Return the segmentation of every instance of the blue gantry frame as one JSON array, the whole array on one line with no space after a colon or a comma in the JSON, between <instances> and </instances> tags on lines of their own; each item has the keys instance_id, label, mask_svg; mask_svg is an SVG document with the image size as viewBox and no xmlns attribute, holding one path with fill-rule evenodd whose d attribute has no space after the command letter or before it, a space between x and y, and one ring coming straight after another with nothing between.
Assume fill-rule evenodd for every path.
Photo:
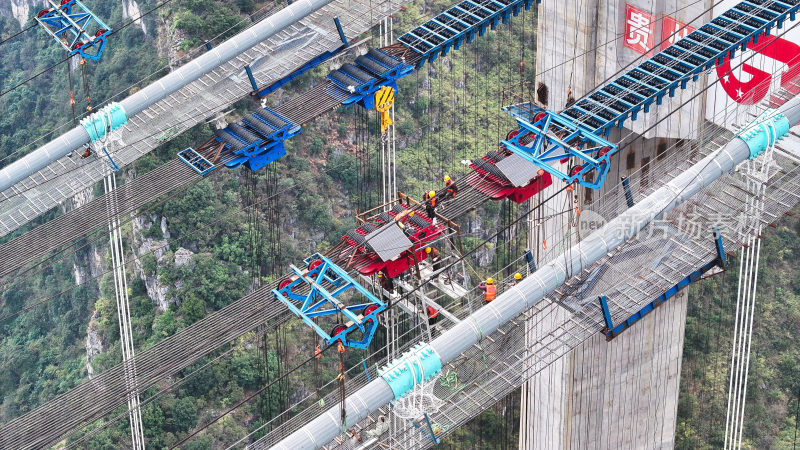
<instances>
[{"instance_id":1,"label":"blue gantry frame","mask_svg":"<svg viewBox=\"0 0 800 450\"><path fill-rule=\"evenodd\" d=\"M714 236L717 253L717 257L682 279L675 285L666 291L651 302L625 320L618 324L614 325L608 304L607 299L605 295L598 297L604 316L606 327L603 332L606 336L607 341L611 341L617 336L629 328L638 321L671 298L688 285L701 279L704 274L716 266L724 269L727 263L726 255L724 251L721 235L718 228L714 232Z\"/></svg>"},{"instance_id":2,"label":"blue gantry frame","mask_svg":"<svg viewBox=\"0 0 800 450\"><path fill-rule=\"evenodd\" d=\"M35 19L45 30L52 37L72 56L78 54L85 58L98 62L102 56L108 36L113 32L105 23L78 0L71 0L55 8L42 10Z\"/></svg>"},{"instance_id":3,"label":"blue gantry frame","mask_svg":"<svg viewBox=\"0 0 800 450\"><path fill-rule=\"evenodd\" d=\"M520 114L516 116L521 131L514 136L502 141L502 145L569 184L578 183L589 188L598 189L602 186L610 168L610 157L617 153L619 147L600 136L576 124L564 116L531 105L532 111L525 114L533 117L533 122L529 122ZM565 173L555 167L554 162L565 160L572 157L576 158L581 162L569 173Z\"/></svg>"},{"instance_id":4,"label":"blue gantry frame","mask_svg":"<svg viewBox=\"0 0 800 450\"><path fill-rule=\"evenodd\" d=\"M289 266L295 275L272 291L276 298L286 305L290 311L300 318L320 335L328 346L339 340L346 346L363 349L368 347L376 330L378 322L378 314L386 309L386 305L379 299L349 276L347 272L325 257L317 253L304 260L309 270L302 270L293 265ZM319 316L344 316L348 320L344 329L331 336L312 320ZM365 298L365 302L346 305L339 299L349 290L355 290ZM323 283L334 286L336 290L330 291L323 287ZM351 333L361 333L361 339L350 338ZM295 293L302 290L303 294ZM306 285L305 289L299 288Z\"/></svg>"},{"instance_id":5,"label":"blue gantry frame","mask_svg":"<svg viewBox=\"0 0 800 450\"><path fill-rule=\"evenodd\" d=\"M607 137L614 127L622 128L628 119L635 120L640 112L648 113L653 104L660 105L666 95L674 96L676 90L686 88L689 81L696 81L702 73L733 57L738 49L744 51L751 42L756 43L761 35L769 35L774 28L782 28L786 20L795 20L800 4L800 0L751 0L743 1L677 42L603 87L589 94L559 114L561 118L571 121L594 135ZM534 110L531 103L505 109L512 114ZM541 168L555 174L554 169L542 161ZM593 187L598 183L576 180L583 186ZM521 123L520 134L524 134L529 129Z\"/></svg>"},{"instance_id":6,"label":"blue gantry frame","mask_svg":"<svg viewBox=\"0 0 800 450\"><path fill-rule=\"evenodd\" d=\"M204 176L211 172L216 166L210 161L190 147L178 153L178 157L191 167L194 170L201 175Z\"/></svg>"}]
</instances>

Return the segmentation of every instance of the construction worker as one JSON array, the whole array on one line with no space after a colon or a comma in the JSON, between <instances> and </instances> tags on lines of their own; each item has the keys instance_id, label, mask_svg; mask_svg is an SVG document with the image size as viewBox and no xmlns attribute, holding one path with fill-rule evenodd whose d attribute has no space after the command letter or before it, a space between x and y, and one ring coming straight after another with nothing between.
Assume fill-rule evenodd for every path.
<instances>
[{"instance_id":1,"label":"construction worker","mask_svg":"<svg viewBox=\"0 0 800 450\"><path fill-rule=\"evenodd\" d=\"M417 232L415 228L409 224L405 223L404 219L410 219L414 217L415 213L416 212L408 210L397 215L394 220L401 229L406 236L411 237Z\"/></svg>"},{"instance_id":2,"label":"construction worker","mask_svg":"<svg viewBox=\"0 0 800 450\"><path fill-rule=\"evenodd\" d=\"M314 355L315 359L320 359L322 356L322 352L319 344L316 345L316 346Z\"/></svg>"},{"instance_id":3,"label":"construction worker","mask_svg":"<svg viewBox=\"0 0 800 450\"><path fill-rule=\"evenodd\" d=\"M439 270L441 267L441 263L440 252L434 247L428 246L425 250L427 255L431 258L432 268L434 272Z\"/></svg>"},{"instance_id":4,"label":"construction worker","mask_svg":"<svg viewBox=\"0 0 800 450\"><path fill-rule=\"evenodd\" d=\"M81 158L84 159L90 157L92 154L91 150L89 146L85 146L87 147L84 147L84 151L81 155Z\"/></svg>"},{"instance_id":5,"label":"construction worker","mask_svg":"<svg viewBox=\"0 0 800 450\"><path fill-rule=\"evenodd\" d=\"M380 270L377 274L381 287L389 293L393 293L395 290L394 283L392 278L387 276Z\"/></svg>"},{"instance_id":6,"label":"construction worker","mask_svg":"<svg viewBox=\"0 0 800 450\"><path fill-rule=\"evenodd\" d=\"M432 219L434 225L437 223L435 209L437 205L436 191L430 190L426 196L426 200L425 204L426 212L429 218Z\"/></svg>"},{"instance_id":7,"label":"construction worker","mask_svg":"<svg viewBox=\"0 0 800 450\"><path fill-rule=\"evenodd\" d=\"M458 191L458 189L455 183L450 177L449 175L445 175L444 179L446 191L447 191L447 195L452 199L455 198Z\"/></svg>"},{"instance_id":8,"label":"construction worker","mask_svg":"<svg viewBox=\"0 0 800 450\"><path fill-rule=\"evenodd\" d=\"M517 285L521 281L522 277L521 273L518 272L514 274L514 280L511 285L513 286Z\"/></svg>"},{"instance_id":9,"label":"construction worker","mask_svg":"<svg viewBox=\"0 0 800 450\"><path fill-rule=\"evenodd\" d=\"M434 325L438 322L439 318L440 311L435 308L432 306L427 306L426 310L427 312L428 319L429 325L433 326Z\"/></svg>"},{"instance_id":10,"label":"construction worker","mask_svg":"<svg viewBox=\"0 0 800 450\"><path fill-rule=\"evenodd\" d=\"M494 283L493 278L489 277L483 282L479 285L479 289L484 290L484 302L489 303L496 299L497 292L497 287Z\"/></svg>"}]
</instances>

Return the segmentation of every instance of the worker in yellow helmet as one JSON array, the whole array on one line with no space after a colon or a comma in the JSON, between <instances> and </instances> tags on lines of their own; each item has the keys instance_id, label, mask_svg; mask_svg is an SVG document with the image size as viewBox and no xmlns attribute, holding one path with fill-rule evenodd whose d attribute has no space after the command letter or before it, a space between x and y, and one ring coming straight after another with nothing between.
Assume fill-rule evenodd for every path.
<instances>
[{"instance_id":1,"label":"worker in yellow helmet","mask_svg":"<svg viewBox=\"0 0 800 450\"><path fill-rule=\"evenodd\" d=\"M522 277L521 273L518 272L514 274L514 281L512 282L512 286L516 285L521 281Z\"/></svg>"},{"instance_id":2,"label":"worker in yellow helmet","mask_svg":"<svg viewBox=\"0 0 800 450\"><path fill-rule=\"evenodd\" d=\"M432 190L428 192L425 204L426 212L429 218L432 219L434 226L437 223L435 209L437 205L436 191Z\"/></svg>"},{"instance_id":3,"label":"worker in yellow helmet","mask_svg":"<svg viewBox=\"0 0 800 450\"><path fill-rule=\"evenodd\" d=\"M428 246L425 250L427 255L431 258L432 267L434 271L438 271L441 267L441 262L440 253L438 249L434 247Z\"/></svg>"},{"instance_id":4,"label":"worker in yellow helmet","mask_svg":"<svg viewBox=\"0 0 800 450\"><path fill-rule=\"evenodd\" d=\"M448 197L452 199L455 198L458 191L458 189L455 182L451 179L449 175L445 175L444 179L447 198Z\"/></svg>"},{"instance_id":5,"label":"worker in yellow helmet","mask_svg":"<svg viewBox=\"0 0 800 450\"><path fill-rule=\"evenodd\" d=\"M494 279L490 277L484 282L479 285L479 289L484 290L484 300L487 304L495 300L497 293L497 287L494 283Z\"/></svg>"}]
</instances>

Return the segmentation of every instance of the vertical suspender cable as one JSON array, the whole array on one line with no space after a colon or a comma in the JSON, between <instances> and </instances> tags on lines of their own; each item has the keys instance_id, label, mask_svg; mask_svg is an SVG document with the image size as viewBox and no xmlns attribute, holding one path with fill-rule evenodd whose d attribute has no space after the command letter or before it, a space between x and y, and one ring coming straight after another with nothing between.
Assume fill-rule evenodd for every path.
<instances>
[{"instance_id":1,"label":"vertical suspender cable","mask_svg":"<svg viewBox=\"0 0 800 450\"><path fill-rule=\"evenodd\" d=\"M128 391L127 400L132 440L132 447L136 450L145 449L139 398L137 388L133 338L131 324L127 282L125 271L122 237L120 231L121 226L118 215L118 207L115 195L107 195L107 201L108 221L111 257L114 279L120 335L122 358L125 365L125 380ZM107 194L116 189L116 179L114 171L110 171L109 175L104 178L104 186Z\"/></svg>"}]
</instances>

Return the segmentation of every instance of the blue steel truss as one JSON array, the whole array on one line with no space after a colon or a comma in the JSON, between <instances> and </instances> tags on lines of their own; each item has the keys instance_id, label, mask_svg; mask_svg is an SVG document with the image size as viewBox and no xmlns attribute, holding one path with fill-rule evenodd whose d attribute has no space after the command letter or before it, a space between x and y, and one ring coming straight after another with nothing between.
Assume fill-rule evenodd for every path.
<instances>
[{"instance_id":1,"label":"blue steel truss","mask_svg":"<svg viewBox=\"0 0 800 450\"><path fill-rule=\"evenodd\" d=\"M78 54L90 60L99 61L107 42L107 37L113 32L105 23L78 0L68 0L57 7L41 10L35 19L49 35L55 39L71 56Z\"/></svg>"},{"instance_id":2,"label":"blue steel truss","mask_svg":"<svg viewBox=\"0 0 800 450\"><path fill-rule=\"evenodd\" d=\"M701 73L733 57L738 49L744 51L751 42L756 43L762 35L769 35L774 28L782 28L786 20L795 20L800 4L800 0L751 0L742 2L628 72L598 90L591 93L561 113L547 113L573 123L587 132L597 136L607 136L614 127L622 128L626 120L635 120L640 112L647 113L653 105L661 105L665 96L674 96L676 89L685 89L689 81L696 81ZM567 182L577 182L585 187L598 188L598 183L582 178L575 179L571 174L564 174L549 164L553 160L545 160L539 157L542 150L508 140L503 143L513 151L528 158L545 170ZM530 123L541 110L530 103L506 108L520 123L520 134L528 134L531 130ZM592 171L602 174L602 161L594 162L582 163L580 167L584 175Z\"/></svg>"},{"instance_id":3,"label":"blue steel truss","mask_svg":"<svg viewBox=\"0 0 800 450\"><path fill-rule=\"evenodd\" d=\"M465 0L450 8L432 19L401 36L398 41L423 56L416 64L417 69L421 68L426 61L433 62L440 56L445 56L451 49L458 50L465 42L470 44L476 35L483 36L489 26L493 31L500 22L506 23L512 14L516 17L522 9L529 9L534 3L538 4L542 0Z\"/></svg>"},{"instance_id":4,"label":"blue steel truss","mask_svg":"<svg viewBox=\"0 0 800 450\"><path fill-rule=\"evenodd\" d=\"M317 253L306 259L308 270L301 270L294 265L290 266L295 276L282 282L278 288L272 291L276 298L283 303L297 316L316 331L320 335L328 346L339 340L346 346L363 349L368 347L377 327L379 314L386 309L386 305L366 289L349 276L347 272L325 257ZM337 328L333 335L327 333L312 319L325 316L344 317L348 322ZM354 290L365 298L365 302L346 305L340 298L348 298L352 296ZM360 333L360 339L352 337Z\"/></svg>"},{"instance_id":5,"label":"blue steel truss","mask_svg":"<svg viewBox=\"0 0 800 450\"><path fill-rule=\"evenodd\" d=\"M669 289L618 325L614 325L612 319L606 296L600 296L599 300L604 316L606 327L603 332L606 336L607 341L610 341L662 304L674 296L681 290L688 285L701 279L704 274L716 266L724 269L727 263L722 240L719 230L717 229L714 233L715 243L717 251L717 257L697 270L691 273Z\"/></svg>"},{"instance_id":6,"label":"blue steel truss","mask_svg":"<svg viewBox=\"0 0 800 450\"><path fill-rule=\"evenodd\" d=\"M524 158L541 167L548 167L550 173L570 184L577 182L590 188L599 189L605 180L610 166L610 157L617 153L618 147L597 134L591 133L563 116L532 106L536 109L532 123L521 118L517 119L521 131L501 142L502 144ZM555 161L564 161L574 157L581 162L572 168L569 173L564 173L550 164Z\"/></svg>"}]
</instances>

